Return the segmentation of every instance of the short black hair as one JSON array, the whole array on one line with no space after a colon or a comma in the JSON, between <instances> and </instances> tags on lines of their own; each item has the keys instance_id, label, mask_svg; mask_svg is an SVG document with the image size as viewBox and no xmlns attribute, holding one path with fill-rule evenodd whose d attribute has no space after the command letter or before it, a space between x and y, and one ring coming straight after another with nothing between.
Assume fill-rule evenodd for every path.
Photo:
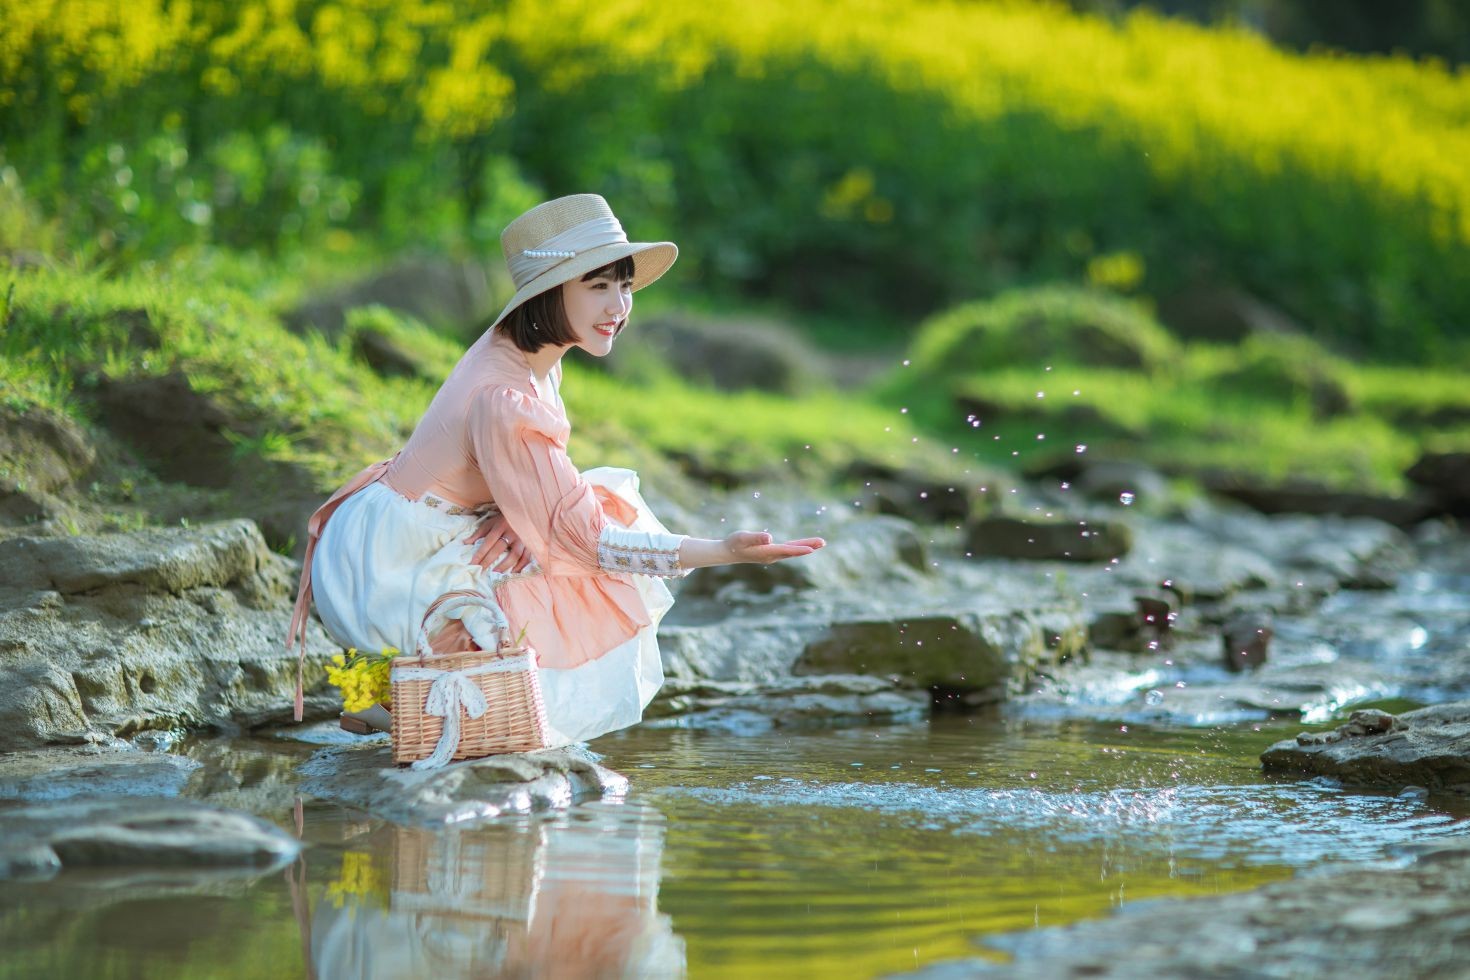
<instances>
[{"instance_id":1,"label":"short black hair","mask_svg":"<svg viewBox=\"0 0 1470 980\"><path fill-rule=\"evenodd\" d=\"M576 338L566 317L561 283L555 287L530 298L511 311L496 329L510 337L517 347L528 353L532 353L549 344L564 346L572 344ZM636 273L633 257L624 257L593 270L580 277L583 282L604 277L611 278L618 282L631 281ZM619 334L625 324L625 320L616 326Z\"/></svg>"}]
</instances>

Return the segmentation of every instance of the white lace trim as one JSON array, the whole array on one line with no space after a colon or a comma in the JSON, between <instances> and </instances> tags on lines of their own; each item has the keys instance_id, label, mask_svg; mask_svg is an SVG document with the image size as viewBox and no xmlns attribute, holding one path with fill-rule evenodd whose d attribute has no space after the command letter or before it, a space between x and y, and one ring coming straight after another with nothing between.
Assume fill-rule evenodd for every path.
<instances>
[{"instance_id":1,"label":"white lace trim","mask_svg":"<svg viewBox=\"0 0 1470 980\"><path fill-rule=\"evenodd\" d=\"M645 532L610 525L605 526L599 537L598 552L599 565L606 571L642 574L663 577L680 577L688 573L680 566L678 554L680 545L687 535Z\"/></svg>"}]
</instances>

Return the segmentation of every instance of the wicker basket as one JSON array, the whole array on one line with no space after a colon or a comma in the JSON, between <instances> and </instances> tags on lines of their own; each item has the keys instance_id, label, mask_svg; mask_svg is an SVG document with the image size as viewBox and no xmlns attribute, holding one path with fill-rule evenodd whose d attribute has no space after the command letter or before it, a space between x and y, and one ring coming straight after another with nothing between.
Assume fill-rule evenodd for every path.
<instances>
[{"instance_id":1,"label":"wicker basket","mask_svg":"<svg viewBox=\"0 0 1470 980\"><path fill-rule=\"evenodd\" d=\"M461 591L444 594L428 609L419 633L416 655L395 658L391 674L393 709L392 742L394 763L429 769L451 760L478 758L494 754L533 751L547 746L547 724L534 653L526 646L437 654L430 652L428 638L430 620L477 606L490 613L502 641L506 634L504 615L494 600L481 594Z\"/></svg>"}]
</instances>

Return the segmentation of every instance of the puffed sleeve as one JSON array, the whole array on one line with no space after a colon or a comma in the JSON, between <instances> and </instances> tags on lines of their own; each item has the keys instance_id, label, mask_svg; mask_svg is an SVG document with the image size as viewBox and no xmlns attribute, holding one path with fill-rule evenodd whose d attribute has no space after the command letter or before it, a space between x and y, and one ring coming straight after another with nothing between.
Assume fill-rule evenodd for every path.
<instances>
[{"instance_id":1,"label":"puffed sleeve","mask_svg":"<svg viewBox=\"0 0 1470 980\"><path fill-rule=\"evenodd\" d=\"M499 509L545 573L552 575L585 575L603 572L632 572L669 577L685 574L678 562L678 549L685 536L636 531L611 520L593 486L582 478L566 453L569 425L561 414L535 397L504 385L480 390L470 402L468 431L474 458Z\"/></svg>"}]
</instances>

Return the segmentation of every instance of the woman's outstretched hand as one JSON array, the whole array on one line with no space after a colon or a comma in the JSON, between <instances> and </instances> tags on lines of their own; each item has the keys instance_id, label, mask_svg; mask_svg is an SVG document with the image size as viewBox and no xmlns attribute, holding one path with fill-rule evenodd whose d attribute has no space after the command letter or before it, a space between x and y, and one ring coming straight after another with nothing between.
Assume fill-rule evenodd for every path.
<instances>
[{"instance_id":1,"label":"woman's outstretched hand","mask_svg":"<svg viewBox=\"0 0 1470 980\"><path fill-rule=\"evenodd\" d=\"M808 555L823 547L826 542L818 536L777 543L769 532L736 531L725 537L724 542L731 555L730 563L747 563L770 564L784 559Z\"/></svg>"},{"instance_id":2,"label":"woman's outstretched hand","mask_svg":"<svg viewBox=\"0 0 1470 980\"><path fill-rule=\"evenodd\" d=\"M517 573L525 569L533 559L525 545L511 529L509 523L502 514L495 512L483 518L472 535L463 542L467 544L481 542L471 558L470 562L485 569L508 573Z\"/></svg>"}]
</instances>

